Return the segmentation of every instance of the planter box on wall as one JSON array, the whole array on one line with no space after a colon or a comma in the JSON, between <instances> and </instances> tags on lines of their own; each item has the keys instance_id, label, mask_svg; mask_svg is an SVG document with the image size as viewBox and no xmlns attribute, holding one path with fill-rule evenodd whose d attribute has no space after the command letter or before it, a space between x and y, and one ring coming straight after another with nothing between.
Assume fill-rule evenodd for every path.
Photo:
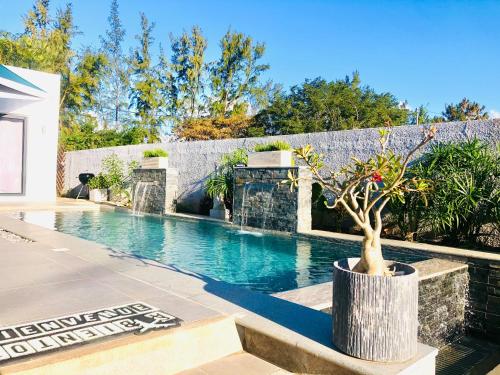
<instances>
[{"instance_id":1,"label":"planter box on wall","mask_svg":"<svg viewBox=\"0 0 500 375\"><path fill-rule=\"evenodd\" d=\"M248 167L292 167L292 151L267 151L265 152L254 152L248 154Z\"/></svg>"},{"instance_id":2,"label":"planter box on wall","mask_svg":"<svg viewBox=\"0 0 500 375\"><path fill-rule=\"evenodd\" d=\"M387 264L395 267L396 272L403 272L401 276L373 276L351 271L360 258L349 258L334 262L333 283L334 287L332 311L333 323L333 343L341 350L347 354L361 359L384 362L400 362L408 360L415 356L417 352L418 306L418 271L413 267L406 264L394 262L387 262Z\"/></svg>"},{"instance_id":3,"label":"planter box on wall","mask_svg":"<svg viewBox=\"0 0 500 375\"><path fill-rule=\"evenodd\" d=\"M91 189L89 192L89 200L95 202L104 202L108 200L108 189Z\"/></svg>"},{"instance_id":4,"label":"planter box on wall","mask_svg":"<svg viewBox=\"0 0 500 375\"><path fill-rule=\"evenodd\" d=\"M150 158L143 158L141 165L141 168L146 169L167 169L168 167L168 157L154 157Z\"/></svg>"}]
</instances>

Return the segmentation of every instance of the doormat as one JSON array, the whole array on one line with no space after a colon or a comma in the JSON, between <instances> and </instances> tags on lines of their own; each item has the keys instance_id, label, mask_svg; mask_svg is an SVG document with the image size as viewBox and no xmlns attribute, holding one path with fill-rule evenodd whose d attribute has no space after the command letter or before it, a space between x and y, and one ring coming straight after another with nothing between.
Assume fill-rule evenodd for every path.
<instances>
[{"instance_id":1,"label":"doormat","mask_svg":"<svg viewBox=\"0 0 500 375\"><path fill-rule=\"evenodd\" d=\"M61 317L6 327L0 327L0 363L11 360L84 344L95 340L107 338L127 333L141 334L152 330L173 328L180 325L181 319L166 313L152 306L141 302L79 313Z\"/></svg>"}]
</instances>

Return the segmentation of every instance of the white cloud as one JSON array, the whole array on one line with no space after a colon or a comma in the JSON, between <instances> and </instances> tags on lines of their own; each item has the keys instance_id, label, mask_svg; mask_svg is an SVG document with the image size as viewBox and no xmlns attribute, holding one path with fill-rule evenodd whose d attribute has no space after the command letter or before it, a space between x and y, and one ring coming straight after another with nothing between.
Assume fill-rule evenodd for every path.
<instances>
[{"instance_id":1,"label":"white cloud","mask_svg":"<svg viewBox=\"0 0 500 375\"><path fill-rule=\"evenodd\" d=\"M500 117L500 111L492 109L489 112L490 118L495 119L499 119Z\"/></svg>"}]
</instances>

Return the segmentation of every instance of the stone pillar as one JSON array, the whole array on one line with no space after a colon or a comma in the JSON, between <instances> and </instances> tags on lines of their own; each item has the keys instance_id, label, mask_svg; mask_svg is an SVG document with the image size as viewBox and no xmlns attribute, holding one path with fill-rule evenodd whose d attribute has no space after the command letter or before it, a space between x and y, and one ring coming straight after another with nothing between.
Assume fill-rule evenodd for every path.
<instances>
[{"instance_id":1,"label":"stone pillar","mask_svg":"<svg viewBox=\"0 0 500 375\"><path fill-rule=\"evenodd\" d=\"M143 200L141 207L141 212L161 215L172 212L175 212L178 186L178 171L172 167L167 169L135 169L132 174L133 187L132 192L133 207L137 207L137 203L133 199L139 199ZM145 190L137 194L137 190L140 182L147 184L141 188Z\"/></svg>"},{"instance_id":2,"label":"stone pillar","mask_svg":"<svg viewBox=\"0 0 500 375\"><path fill-rule=\"evenodd\" d=\"M176 208L178 191L178 186L179 174L177 168L166 168L166 175L165 198L165 206L164 213L172 213L176 212Z\"/></svg>"},{"instance_id":3,"label":"stone pillar","mask_svg":"<svg viewBox=\"0 0 500 375\"><path fill-rule=\"evenodd\" d=\"M467 301L469 278L467 265L442 259L430 259L412 264L419 272L419 310L418 314L419 324L418 338L420 342L439 348L453 341L465 332L465 310Z\"/></svg>"},{"instance_id":4,"label":"stone pillar","mask_svg":"<svg viewBox=\"0 0 500 375\"><path fill-rule=\"evenodd\" d=\"M311 227L312 172L305 167L265 168L247 168L235 168L235 178L233 204L233 222L237 225L288 232L292 233L309 231ZM291 189L287 179L289 171L300 178L298 187Z\"/></svg>"}]
</instances>

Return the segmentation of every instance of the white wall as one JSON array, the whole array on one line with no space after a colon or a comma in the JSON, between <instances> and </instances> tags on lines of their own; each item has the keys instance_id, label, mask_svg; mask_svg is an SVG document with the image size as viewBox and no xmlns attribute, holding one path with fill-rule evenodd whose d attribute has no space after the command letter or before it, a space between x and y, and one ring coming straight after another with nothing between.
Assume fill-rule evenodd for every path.
<instances>
[{"instance_id":1,"label":"white wall","mask_svg":"<svg viewBox=\"0 0 500 375\"><path fill-rule=\"evenodd\" d=\"M55 201L56 195L56 174L59 106L60 76L31 70L12 67L7 67L12 71L47 92L47 97L39 100L17 100L0 98L0 113L21 117L25 117L26 136L25 141L25 190L23 195L0 195L0 202L46 202Z\"/></svg>"}]
</instances>

